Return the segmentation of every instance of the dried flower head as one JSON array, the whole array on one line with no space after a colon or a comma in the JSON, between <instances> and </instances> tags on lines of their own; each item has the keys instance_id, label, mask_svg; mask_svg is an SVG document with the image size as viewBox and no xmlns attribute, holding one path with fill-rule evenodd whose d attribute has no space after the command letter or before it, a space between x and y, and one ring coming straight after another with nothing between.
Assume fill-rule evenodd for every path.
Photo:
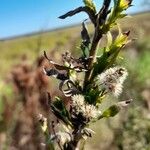
<instances>
[{"instance_id":1,"label":"dried flower head","mask_svg":"<svg viewBox=\"0 0 150 150\"><path fill-rule=\"evenodd\" d=\"M98 86L100 90L104 90L107 93L111 93L109 92L113 93L113 95L117 97L118 96L122 93L122 89L123 87L122 85L126 78L128 74L126 69L122 67L113 67L108 69L104 72L97 76L95 82L97 86Z\"/></svg>"},{"instance_id":2,"label":"dried flower head","mask_svg":"<svg viewBox=\"0 0 150 150\"><path fill-rule=\"evenodd\" d=\"M61 143L61 145L63 145L67 142L71 141L72 138L70 133L64 132L58 132L53 135L52 133L51 138L52 141L56 141Z\"/></svg>"},{"instance_id":3,"label":"dried flower head","mask_svg":"<svg viewBox=\"0 0 150 150\"><path fill-rule=\"evenodd\" d=\"M93 105L91 105L85 102L84 96L79 94L80 95L76 95L72 96L72 108L75 110L76 114L80 114L80 112L83 116L84 117L89 119L96 118L101 114L101 111Z\"/></svg>"}]
</instances>

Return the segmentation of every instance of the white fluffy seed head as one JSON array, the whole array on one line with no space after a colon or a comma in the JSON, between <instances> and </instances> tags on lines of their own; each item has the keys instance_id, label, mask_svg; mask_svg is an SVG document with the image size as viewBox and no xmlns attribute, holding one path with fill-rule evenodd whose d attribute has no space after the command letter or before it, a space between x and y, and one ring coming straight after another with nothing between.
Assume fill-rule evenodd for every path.
<instances>
[{"instance_id":1,"label":"white fluffy seed head","mask_svg":"<svg viewBox=\"0 0 150 150\"><path fill-rule=\"evenodd\" d=\"M72 106L75 110L76 114L82 113L83 116L87 118L97 118L101 113L101 111L97 109L94 105L89 105L91 104L86 103L83 95L77 94L79 95L76 95L72 96Z\"/></svg>"},{"instance_id":2,"label":"white fluffy seed head","mask_svg":"<svg viewBox=\"0 0 150 150\"><path fill-rule=\"evenodd\" d=\"M122 89L123 87L122 85L126 78L128 74L126 69L122 67L112 67L114 68L110 68L108 69L104 72L97 76L95 80L95 84L99 87L100 91L102 89L106 91L104 92L111 93L109 92L113 93L113 95L117 97L118 96L122 93Z\"/></svg>"},{"instance_id":3,"label":"white fluffy seed head","mask_svg":"<svg viewBox=\"0 0 150 150\"><path fill-rule=\"evenodd\" d=\"M84 104L84 96L80 94L76 94L78 95L73 95L72 97L73 105L83 106Z\"/></svg>"}]
</instances>

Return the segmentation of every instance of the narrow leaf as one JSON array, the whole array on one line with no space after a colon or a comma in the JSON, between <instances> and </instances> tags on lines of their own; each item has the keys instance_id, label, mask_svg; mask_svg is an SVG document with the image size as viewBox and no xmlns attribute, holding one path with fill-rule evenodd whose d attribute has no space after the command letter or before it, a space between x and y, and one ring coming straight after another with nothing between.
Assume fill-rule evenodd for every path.
<instances>
[{"instance_id":1,"label":"narrow leaf","mask_svg":"<svg viewBox=\"0 0 150 150\"><path fill-rule=\"evenodd\" d=\"M89 46L90 42L90 37L88 33L87 27L86 27L84 22L83 21L82 25L81 38L82 36L83 43L85 46Z\"/></svg>"},{"instance_id":2,"label":"narrow leaf","mask_svg":"<svg viewBox=\"0 0 150 150\"><path fill-rule=\"evenodd\" d=\"M79 7L75 9L70 11L63 15L58 17L58 18L63 19L68 18L66 17L70 17L74 15L83 11L86 11L84 9L86 8L84 7Z\"/></svg>"},{"instance_id":3,"label":"narrow leaf","mask_svg":"<svg viewBox=\"0 0 150 150\"><path fill-rule=\"evenodd\" d=\"M94 25L96 24L96 16L95 12L88 7L87 6L83 7L81 7L83 6L79 7L75 9L70 11L63 15L58 17L58 18L62 19L66 19L64 18L70 17L77 14L81 12L86 12Z\"/></svg>"},{"instance_id":4,"label":"narrow leaf","mask_svg":"<svg viewBox=\"0 0 150 150\"><path fill-rule=\"evenodd\" d=\"M54 65L55 68L59 70L68 70L72 68L62 65L61 65L55 62L49 58L48 57L45 51L44 50L44 55L47 60L48 60L50 64Z\"/></svg>"},{"instance_id":5,"label":"narrow leaf","mask_svg":"<svg viewBox=\"0 0 150 150\"><path fill-rule=\"evenodd\" d=\"M71 66L71 63L70 66L67 66L59 64L53 61L49 58L48 57L45 51L44 50L44 55L45 57L49 62L51 64L57 69L60 70L64 70L68 71L71 70L75 70L77 72L81 72L88 71L84 68L86 67L76 66ZM46 72L46 70L43 71ZM55 72L56 72L56 71L55 70Z\"/></svg>"},{"instance_id":6,"label":"narrow leaf","mask_svg":"<svg viewBox=\"0 0 150 150\"><path fill-rule=\"evenodd\" d=\"M71 127L71 124L67 117L62 114L60 110L59 110L53 105L51 105L51 107L52 111L57 118L64 122L67 126L70 125Z\"/></svg>"},{"instance_id":7,"label":"narrow leaf","mask_svg":"<svg viewBox=\"0 0 150 150\"><path fill-rule=\"evenodd\" d=\"M83 53L83 55L86 59L89 55L89 47L90 43L91 43L89 34L88 33L87 27L86 27L84 22L83 21L82 26L81 36L82 38L82 42L80 47Z\"/></svg>"}]
</instances>

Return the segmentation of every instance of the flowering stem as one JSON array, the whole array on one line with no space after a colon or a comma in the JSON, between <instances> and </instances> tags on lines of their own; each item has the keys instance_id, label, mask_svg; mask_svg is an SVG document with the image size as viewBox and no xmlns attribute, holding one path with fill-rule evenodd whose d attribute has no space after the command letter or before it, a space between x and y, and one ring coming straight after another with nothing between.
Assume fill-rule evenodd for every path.
<instances>
[{"instance_id":1,"label":"flowering stem","mask_svg":"<svg viewBox=\"0 0 150 150\"><path fill-rule=\"evenodd\" d=\"M129 1L114 0L114 6L111 12L109 8L111 0L103 0L103 5L99 12L96 11L96 7L92 0L83 0L85 6L74 9L59 17L59 18L64 19L68 17L72 16L80 12L86 12L91 20L94 26L94 32L93 39L91 40L88 32L83 21L81 34L82 40L80 47L83 53L81 57L77 58L72 57L70 53L66 52L66 53L62 55L63 65L55 62L47 57L46 53L44 53L45 58L47 59L52 67L49 69L44 68L44 72L47 76L51 76L61 81L59 84L59 90L63 93L64 97L61 96L53 98L56 100L51 101L51 97L49 94L49 104L51 108L52 112L57 118L64 125L63 132L55 132L54 123L52 123L52 130L55 138L53 138L57 143L60 150L73 150L80 149L82 145L82 141L89 137L92 137L93 131L87 128L89 124L105 117L106 118L115 116L119 112L121 108L127 106L130 101L122 102L118 104L114 104L102 112L99 110L99 106L104 98L105 95L110 93L117 97L121 94L124 80L126 79L127 73L126 69L121 67L112 67L117 57L120 50L128 41L128 36L129 32L125 33L125 34L120 31L117 37L113 38L110 33L107 37L107 43L101 56L97 56L98 45L104 34L107 34L114 25L116 25L116 20L124 17L123 11L129 7L131 2ZM85 72L85 76L80 80L80 76L77 75L82 72L82 74ZM84 84L82 81L84 77Z\"/></svg>"}]
</instances>

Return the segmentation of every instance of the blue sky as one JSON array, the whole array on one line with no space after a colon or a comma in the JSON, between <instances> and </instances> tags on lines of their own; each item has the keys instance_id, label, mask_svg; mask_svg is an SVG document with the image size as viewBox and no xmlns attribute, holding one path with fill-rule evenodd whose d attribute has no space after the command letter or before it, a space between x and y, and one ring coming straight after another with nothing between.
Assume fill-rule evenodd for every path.
<instances>
[{"instance_id":1,"label":"blue sky","mask_svg":"<svg viewBox=\"0 0 150 150\"><path fill-rule=\"evenodd\" d=\"M60 27L71 24L82 22L86 17L87 16L83 13L82 13L73 17L63 20L58 19L57 17L61 15L70 10L82 5L82 0L0 0L0 38L4 38L23 34L38 31ZM133 4L134 6L130 8L128 12L131 13L141 11L143 10L143 7L141 7L142 0L133 0ZM96 7L100 7L101 5L102 0L95 0L95 3L99 5Z\"/></svg>"}]
</instances>

